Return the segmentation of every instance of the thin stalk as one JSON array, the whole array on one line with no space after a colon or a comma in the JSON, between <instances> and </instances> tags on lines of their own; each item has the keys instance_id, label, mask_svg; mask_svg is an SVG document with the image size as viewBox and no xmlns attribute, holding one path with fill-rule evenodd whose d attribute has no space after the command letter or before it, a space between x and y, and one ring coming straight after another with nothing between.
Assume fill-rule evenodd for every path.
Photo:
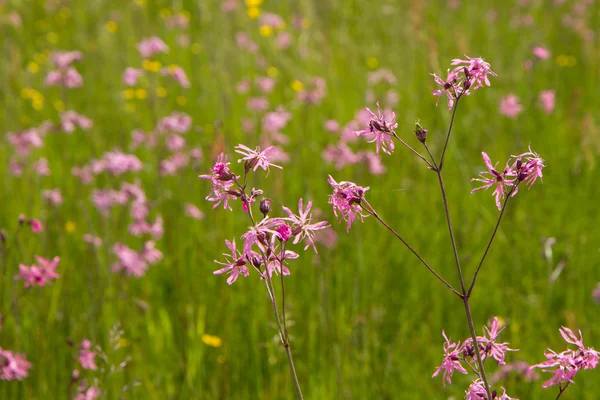
<instances>
[{"instance_id":1,"label":"thin stalk","mask_svg":"<svg viewBox=\"0 0 600 400\"><path fill-rule=\"evenodd\" d=\"M411 247L390 225L385 222L365 199L363 199L360 204L363 209L373 216L385 227L397 238L410 250L429 271L449 289L458 296L462 298L462 294L458 292L455 288L442 277L420 256L418 252Z\"/></svg>"},{"instance_id":2,"label":"thin stalk","mask_svg":"<svg viewBox=\"0 0 600 400\"><path fill-rule=\"evenodd\" d=\"M285 242L281 241L282 245L282 254L281 258L277 257L280 264L281 291L282 295L282 315L283 325L285 336L286 342L289 342L289 336L287 328L286 312L285 305L285 290L283 274L283 262L285 259Z\"/></svg>"},{"instance_id":3,"label":"thin stalk","mask_svg":"<svg viewBox=\"0 0 600 400\"><path fill-rule=\"evenodd\" d=\"M571 382L567 382L565 386L564 387L560 386L559 387L559 392L555 400L558 400L566 390L570 383Z\"/></svg>"},{"instance_id":4,"label":"thin stalk","mask_svg":"<svg viewBox=\"0 0 600 400\"><path fill-rule=\"evenodd\" d=\"M434 170L438 170L437 165L433 156L431 152L426 143L423 143L424 146L427 152L431 159L433 166L434 166Z\"/></svg>"},{"instance_id":5,"label":"thin stalk","mask_svg":"<svg viewBox=\"0 0 600 400\"><path fill-rule=\"evenodd\" d=\"M438 169L441 171L442 168L444 163L445 155L447 147L453 126L453 124L455 117L458 104L461 97L461 95L457 96L456 95L456 100L453 107L453 112L448 131L446 139L443 150L441 155Z\"/></svg>"},{"instance_id":6,"label":"thin stalk","mask_svg":"<svg viewBox=\"0 0 600 400\"><path fill-rule=\"evenodd\" d=\"M471 309L470 310L469 296L463 297L463 302L465 309L469 326L469 328L474 345L477 362L479 369L479 376L483 381L487 396L489 400L492 400L492 397L490 387L488 383L482 359L480 353L479 348L476 337L477 337L474 326Z\"/></svg>"},{"instance_id":7,"label":"thin stalk","mask_svg":"<svg viewBox=\"0 0 600 400\"><path fill-rule=\"evenodd\" d=\"M417 151L400 138L395 132L391 132L392 136L402 144L416 155L426 163L427 163L429 167L433 169L434 167L430 162Z\"/></svg>"},{"instance_id":8,"label":"thin stalk","mask_svg":"<svg viewBox=\"0 0 600 400\"><path fill-rule=\"evenodd\" d=\"M469 297L473 289L479 272L483 264L491 246L501 222L503 215L509 200L516 189L518 185L518 180L517 183L513 186L509 192L506 197L503 205L498 219L492 234L481 259L476 270L469 288L467 294Z\"/></svg>"}]
</instances>

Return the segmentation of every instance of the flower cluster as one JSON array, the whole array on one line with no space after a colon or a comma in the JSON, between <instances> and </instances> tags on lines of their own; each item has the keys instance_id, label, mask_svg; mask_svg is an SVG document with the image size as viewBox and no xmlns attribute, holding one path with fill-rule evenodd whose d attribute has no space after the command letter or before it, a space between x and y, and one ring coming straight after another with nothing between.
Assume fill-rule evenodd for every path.
<instances>
[{"instance_id":1,"label":"flower cluster","mask_svg":"<svg viewBox=\"0 0 600 400\"><path fill-rule=\"evenodd\" d=\"M491 69L490 64L486 62L483 58L473 58L466 56L468 60L456 59L452 60L451 64L457 66L449 72L445 81L440 78L436 74L432 74L436 83L442 88L433 91L433 95L439 97L446 96L448 101L448 109L451 110L459 97L463 95L470 95L470 90L476 90L484 86L490 86L489 76L498 76Z\"/></svg>"},{"instance_id":2,"label":"flower cluster","mask_svg":"<svg viewBox=\"0 0 600 400\"><path fill-rule=\"evenodd\" d=\"M532 366L529 368L540 368L544 372L550 372L555 374L541 386L545 388L555 385L559 385L563 383L572 383L577 372L596 368L598 364L600 353L592 348L584 346L581 330L578 338L573 331L563 326L559 331L564 340L569 344L574 345L576 349L568 349L560 353L557 353L550 349L544 354L547 360L541 363Z\"/></svg>"},{"instance_id":3,"label":"flower cluster","mask_svg":"<svg viewBox=\"0 0 600 400\"><path fill-rule=\"evenodd\" d=\"M24 280L24 286L27 287L37 286L39 287L44 286L50 283L61 276L56 271L60 258L57 256L50 260L44 258L36 255L37 264L29 266L21 264L19 266L19 274L14 277L15 280Z\"/></svg>"},{"instance_id":4,"label":"flower cluster","mask_svg":"<svg viewBox=\"0 0 600 400\"><path fill-rule=\"evenodd\" d=\"M69 51L67 52L56 52L52 53L52 60L56 69L49 72L45 79L45 84L49 86L63 86L67 88L75 88L83 85L83 79L77 70L71 66L75 61L79 61L83 59L81 52L77 51Z\"/></svg>"},{"instance_id":5,"label":"flower cluster","mask_svg":"<svg viewBox=\"0 0 600 400\"><path fill-rule=\"evenodd\" d=\"M338 183L329 175L328 182L333 188L333 194L330 195L328 203L332 205L335 216L347 222L347 232L358 216L361 220L369 214L362 214L361 202L364 200L364 196L369 187L363 187L351 182L342 181Z\"/></svg>"},{"instance_id":6,"label":"flower cluster","mask_svg":"<svg viewBox=\"0 0 600 400\"><path fill-rule=\"evenodd\" d=\"M399 126L395 121L395 113L392 113L391 118L386 119L382 113L378 102L377 104L378 110L377 114L373 113L368 107L366 109L372 117L369 121L367 128L359 131L353 132L358 136L371 136L372 138L369 143L376 142L376 151L378 154L380 149L387 154L391 154L394 149L394 143L392 137L394 130Z\"/></svg>"},{"instance_id":7,"label":"flower cluster","mask_svg":"<svg viewBox=\"0 0 600 400\"><path fill-rule=\"evenodd\" d=\"M471 194L482 189L486 190L491 187L494 187L495 202L499 210L502 208L502 200L508 193L511 197L517 194L518 190L518 186L520 182L525 182L529 188L539 179L543 176L542 171L545 166L544 161L536 153L529 149L529 151L512 157L507 161L503 170L499 171L495 165L493 165L488 155L482 151L482 156L488 171L480 172L480 176L471 180L483 183L483 185L472 190Z\"/></svg>"},{"instance_id":8,"label":"flower cluster","mask_svg":"<svg viewBox=\"0 0 600 400\"><path fill-rule=\"evenodd\" d=\"M31 365L23 355L14 353L10 351L0 348L0 380L21 380L27 377Z\"/></svg>"}]
</instances>

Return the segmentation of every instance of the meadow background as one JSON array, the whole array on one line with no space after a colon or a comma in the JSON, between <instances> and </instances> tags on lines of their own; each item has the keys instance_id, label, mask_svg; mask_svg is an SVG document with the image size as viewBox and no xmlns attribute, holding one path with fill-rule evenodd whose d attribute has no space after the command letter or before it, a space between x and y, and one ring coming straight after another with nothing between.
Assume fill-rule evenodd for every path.
<instances>
[{"instance_id":1,"label":"meadow background","mask_svg":"<svg viewBox=\"0 0 600 400\"><path fill-rule=\"evenodd\" d=\"M340 146L343 128L377 100L397 113L398 133L413 146L415 117L429 130L428 144L439 153L450 115L443 99L437 108L432 73L444 76L452 58L482 55L499 77L461 102L448 152L445 173L451 211L466 274L472 274L499 214L490 193L470 194L471 180L482 168L481 150L500 162L531 147L547 161L543 184L520 192L510 206L471 300L478 330L495 315L508 324L502 338L521 351L508 355L508 361L542 362L545 348L566 348L557 330L562 325L583 331L586 344L600 348L600 307L592 296L599 280L598 173L600 146L600 5L594 0L477 2L451 1L198 1L0 0L0 128L0 227L7 236L2 248L0 348L23 354L33 366L23 381L0 381L0 399L67 399L76 392L70 381L73 369L100 387L104 399L292 399L293 387L264 287L255 274L228 287L225 277L212 275L226 240L241 236L248 222L235 201L233 213L204 201L211 185L197 176L208 171L221 150L231 155L239 142L252 147L275 139L264 132L262 118L271 111L290 112L279 145L289 158L282 171L273 169L267 180L259 173L253 185L264 189L278 213L283 203L294 209L299 197L313 201L333 227L317 256L308 250L293 262L286 289L292 348L306 399L380 399L462 398L470 379L456 374L454 384L444 388L440 378L429 378L442 358L442 329L456 341L469 335L461 302L433 279L417 260L370 217L347 233L329 208L327 175L371 187L367 199L424 257L453 283L457 283L436 177L402 147L390 156L369 156L345 165L329 146ZM90 200L94 189L120 189L122 182L140 181L150 205L150 221L162 216L165 234L155 241L164 258L138 278L110 271L117 241L139 250L145 240L128 233L129 207L116 205L103 215ZM174 156L160 135L156 147L134 146L132 130L155 131L158 121L176 111L192 116L180 166L173 171L164 160ZM27 156L18 155L7 134L59 123L67 109L89 117L94 126L69 133L51 129ZM102 172L86 185L71 170L116 149L138 156L143 168L117 176ZM73 64L83 78L83 86L71 89L45 85L52 51L80 50L84 59ZM59 279L44 287L24 288L23 281L13 279L21 264L32 265L35 255L60 258ZM498 383L520 399L554 399L557 392L513 374ZM600 387L598 371L584 371L564 395L564 399L597 399ZM77 365L78 346L86 337L108 354L97 371L84 371ZM135 48L144 38L159 36L170 49L145 60ZM519 99L523 110L512 117L501 114L500 102L512 93ZM187 89L159 70L181 67L191 83ZM19 214L42 221L45 230L34 235L26 225L19 230ZM125 67L141 68L144 74L133 87L122 80ZM542 90L555 90L555 109L545 111L538 96ZM63 204L50 205L42 191L57 188L62 192ZM362 140L347 143L352 152L374 152L374 146ZM275 85L269 93L259 84L261 77L271 77ZM533 55L537 45L551 52L545 60ZM103 239L98 247L84 241L85 233ZM189 217L189 203L198 207L204 216ZM41 157L47 158L48 174L39 173ZM109 369L127 358L125 368Z\"/></svg>"}]
</instances>

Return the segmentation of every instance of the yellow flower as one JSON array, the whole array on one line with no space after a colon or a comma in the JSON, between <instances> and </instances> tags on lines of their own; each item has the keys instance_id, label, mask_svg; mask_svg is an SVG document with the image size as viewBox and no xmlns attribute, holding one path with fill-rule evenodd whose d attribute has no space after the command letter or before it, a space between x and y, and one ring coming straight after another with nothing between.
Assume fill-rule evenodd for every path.
<instances>
[{"instance_id":1,"label":"yellow flower","mask_svg":"<svg viewBox=\"0 0 600 400\"><path fill-rule=\"evenodd\" d=\"M127 346L129 342L124 338L120 338L118 341L118 346L121 347L125 347Z\"/></svg>"},{"instance_id":2,"label":"yellow flower","mask_svg":"<svg viewBox=\"0 0 600 400\"><path fill-rule=\"evenodd\" d=\"M222 346L223 342L221 338L220 337L207 334L203 334L201 339L206 345L217 348Z\"/></svg>"},{"instance_id":3,"label":"yellow flower","mask_svg":"<svg viewBox=\"0 0 600 400\"><path fill-rule=\"evenodd\" d=\"M202 46L198 43L193 43L191 46L191 50L193 54L199 54L201 52L202 48Z\"/></svg>"},{"instance_id":4,"label":"yellow flower","mask_svg":"<svg viewBox=\"0 0 600 400\"><path fill-rule=\"evenodd\" d=\"M38 64L34 62L30 62L27 67L28 71L33 74L37 74L39 72L40 68Z\"/></svg>"},{"instance_id":5,"label":"yellow flower","mask_svg":"<svg viewBox=\"0 0 600 400\"><path fill-rule=\"evenodd\" d=\"M22 88L21 91L21 97L27 99L32 97L32 92L33 94L34 90L29 88Z\"/></svg>"},{"instance_id":6,"label":"yellow flower","mask_svg":"<svg viewBox=\"0 0 600 400\"><path fill-rule=\"evenodd\" d=\"M246 5L250 8L251 7L258 7L263 4L263 0L245 0Z\"/></svg>"},{"instance_id":7,"label":"yellow flower","mask_svg":"<svg viewBox=\"0 0 600 400\"><path fill-rule=\"evenodd\" d=\"M376 69L379 65L379 62L377 58L375 57L370 57L367 61L367 66L372 69Z\"/></svg>"},{"instance_id":8,"label":"yellow flower","mask_svg":"<svg viewBox=\"0 0 600 400\"><path fill-rule=\"evenodd\" d=\"M144 69L153 72L158 72L160 69L162 65L159 61L154 61L146 59L144 59L142 65Z\"/></svg>"},{"instance_id":9,"label":"yellow flower","mask_svg":"<svg viewBox=\"0 0 600 400\"><path fill-rule=\"evenodd\" d=\"M251 7L247 9L247 14L249 18L254 19L258 17L261 13L261 12L260 8L256 7Z\"/></svg>"},{"instance_id":10,"label":"yellow flower","mask_svg":"<svg viewBox=\"0 0 600 400\"><path fill-rule=\"evenodd\" d=\"M259 27L259 32L261 36L266 37L270 36L273 32L273 28L271 26L267 25L263 25Z\"/></svg>"},{"instance_id":11,"label":"yellow flower","mask_svg":"<svg viewBox=\"0 0 600 400\"><path fill-rule=\"evenodd\" d=\"M577 62L577 61L576 57L572 56L568 56L566 62L566 66L571 67L575 66Z\"/></svg>"},{"instance_id":12,"label":"yellow flower","mask_svg":"<svg viewBox=\"0 0 600 400\"><path fill-rule=\"evenodd\" d=\"M163 87L158 87L156 90L156 95L159 97L163 98L167 96L167 90Z\"/></svg>"},{"instance_id":13,"label":"yellow flower","mask_svg":"<svg viewBox=\"0 0 600 400\"><path fill-rule=\"evenodd\" d=\"M71 15L72 14L71 10L67 7L62 7L58 13L58 17L63 20L64 20L68 19Z\"/></svg>"},{"instance_id":14,"label":"yellow flower","mask_svg":"<svg viewBox=\"0 0 600 400\"><path fill-rule=\"evenodd\" d=\"M67 221L65 225L65 229L68 233L72 233L75 232L76 228L76 224L72 221Z\"/></svg>"},{"instance_id":15,"label":"yellow flower","mask_svg":"<svg viewBox=\"0 0 600 400\"><path fill-rule=\"evenodd\" d=\"M163 19L165 19L171 16L171 14L172 14L170 10L166 8L162 8L159 12L159 16Z\"/></svg>"},{"instance_id":16,"label":"yellow flower","mask_svg":"<svg viewBox=\"0 0 600 400\"><path fill-rule=\"evenodd\" d=\"M44 108L44 101L43 97L37 97L37 96L32 99L32 106L34 110L38 111Z\"/></svg>"},{"instance_id":17,"label":"yellow flower","mask_svg":"<svg viewBox=\"0 0 600 400\"><path fill-rule=\"evenodd\" d=\"M53 44L57 43L59 38L57 33L53 32L48 32L46 36L47 41L52 44Z\"/></svg>"},{"instance_id":18,"label":"yellow flower","mask_svg":"<svg viewBox=\"0 0 600 400\"><path fill-rule=\"evenodd\" d=\"M63 111L65 109L65 105L63 101L59 100L56 100L54 103L54 108L58 111Z\"/></svg>"},{"instance_id":19,"label":"yellow flower","mask_svg":"<svg viewBox=\"0 0 600 400\"><path fill-rule=\"evenodd\" d=\"M125 89L123 92L123 96L126 100L130 100L134 98L135 97L135 93L134 89L132 89L128 88L130 89Z\"/></svg>"},{"instance_id":20,"label":"yellow flower","mask_svg":"<svg viewBox=\"0 0 600 400\"><path fill-rule=\"evenodd\" d=\"M173 73L178 69L178 65L174 64L172 64L168 66L168 69L169 73Z\"/></svg>"},{"instance_id":21,"label":"yellow flower","mask_svg":"<svg viewBox=\"0 0 600 400\"><path fill-rule=\"evenodd\" d=\"M134 0L135 4L138 6L142 7L146 5L146 0Z\"/></svg>"},{"instance_id":22,"label":"yellow flower","mask_svg":"<svg viewBox=\"0 0 600 400\"><path fill-rule=\"evenodd\" d=\"M304 86L304 85L301 81L297 80L296 80L292 82L290 86L294 91L299 92L303 90Z\"/></svg>"},{"instance_id":23,"label":"yellow flower","mask_svg":"<svg viewBox=\"0 0 600 400\"><path fill-rule=\"evenodd\" d=\"M268 68L267 71L268 76L272 77L273 78L277 77L279 74L279 72L277 68L272 66Z\"/></svg>"},{"instance_id":24,"label":"yellow flower","mask_svg":"<svg viewBox=\"0 0 600 400\"><path fill-rule=\"evenodd\" d=\"M178 96L176 99L177 104L181 106L183 106L187 104L187 99L183 96Z\"/></svg>"},{"instance_id":25,"label":"yellow flower","mask_svg":"<svg viewBox=\"0 0 600 400\"><path fill-rule=\"evenodd\" d=\"M105 23L105 29L110 33L114 33L118 30L118 26L116 22L114 21L109 21Z\"/></svg>"},{"instance_id":26,"label":"yellow flower","mask_svg":"<svg viewBox=\"0 0 600 400\"><path fill-rule=\"evenodd\" d=\"M144 89L139 88L135 90L135 95L137 98L138 99L143 100L147 98L147 91Z\"/></svg>"}]
</instances>

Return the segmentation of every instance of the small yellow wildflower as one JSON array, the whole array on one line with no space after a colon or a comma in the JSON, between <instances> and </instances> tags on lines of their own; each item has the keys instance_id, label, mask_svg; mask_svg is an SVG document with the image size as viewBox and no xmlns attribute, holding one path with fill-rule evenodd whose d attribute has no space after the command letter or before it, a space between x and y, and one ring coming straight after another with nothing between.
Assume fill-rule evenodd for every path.
<instances>
[{"instance_id":1,"label":"small yellow wildflower","mask_svg":"<svg viewBox=\"0 0 600 400\"><path fill-rule=\"evenodd\" d=\"M167 90L163 87L158 87L156 90L156 95L159 97L163 98L167 96Z\"/></svg>"},{"instance_id":2,"label":"small yellow wildflower","mask_svg":"<svg viewBox=\"0 0 600 400\"><path fill-rule=\"evenodd\" d=\"M134 2L137 6L144 7L146 4L146 0L134 0Z\"/></svg>"},{"instance_id":3,"label":"small yellow wildflower","mask_svg":"<svg viewBox=\"0 0 600 400\"><path fill-rule=\"evenodd\" d=\"M57 33L53 32L48 32L46 36L47 41L52 44L56 44L57 43L59 38Z\"/></svg>"},{"instance_id":4,"label":"small yellow wildflower","mask_svg":"<svg viewBox=\"0 0 600 400\"><path fill-rule=\"evenodd\" d=\"M258 7L262 5L263 1L264 0L245 0L245 3L247 7Z\"/></svg>"},{"instance_id":5,"label":"small yellow wildflower","mask_svg":"<svg viewBox=\"0 0 600 400\"><path fill-rule=\"evenodd\" d=\"M367 61L367 66L372 69L376 69L379 65L379 62L377 58L375 57L370 57Z\"/></svg>"},{"instance_id":6,"label":"small yellow wildflower","mask_svg":"<svg viewBox=\"0 0 600 400\"><path fill-rule=\"evenodd\" d=\"M60 19L64 21L70 17L72 13L69 7L62 7L57 14Z\"/></svg>"},{"instance_id":7,"label":"small yellow wildflower","mask_svg":"<svg viewBox=\"0 0 600 400\"><path fill-rule=\"evenodd\" d=\"M271 26L267 25L263 25L259 27L259 32L261 36L266 37L271 36L273 32L273 28Z\"/></svg>"},{"instance_id":8,"label":"small yellow wildflower","mask_svg":"<svg viewBox=\"0 0 600 400\"><path fill-rule=\"evenodd\" d=\"M67 221L65 225L65 228L66 232L71 233L75 232L76 230L76 224L72 221Z\"/></svg>"},{"instance_id":9,"label":"small yellow wildflower","mask_svg":"<svg viewBox=\"0 0 600 400\"><path fill-rule=\"evenodd\" d=\"M134 89L128 88L123 91L123 97L127 100L131 100L135 97L135 93Z\"/></svg>"},{"instance_id":10,"label":"small yellow wildflower","mask_svg":"<svg viewBox=\"0 0 600 400\"><path fill-rule=\"evenodd\" d=\"M64 111L65 107L65 106L64 102L60 100L56 100L54 103L54 108L58 111Z\"/></svg>"},{"instance_id":11,"label":"small yellow wildflower","mask_svg":"<svg viewBox=\"0 0 600 400\"><path fill-rule=\"evenodd\" d=\"M297 80L296 80L292 82L290 86L294 91L299 92L303 90L304 86L304 85L301 81Z\"/></svg>"},{"instance_id":12,"label":"small yellow wildflower","mask_svg":"<svg viewBox=\"0 0 600 400\"><path fill-rule=\"evenodd\" d=\"M170 10L166 8L162 8L159 12L159 16L163 19L166 19L172 15L171 11Z\"/></svg>"},{"instance_id":13,"label":"small yellow wildflower","mask_svg":"<svg viewBox=\"0 0 600 400\"><path fill-rule=\"evenodd\" d=\"M152 72L158 72L160 69L162 65L159 61L154 61L146 59L144 59L142 65L144 69L149 71Z\"/></svg>"},{"instance_id":14,"label":"small yellow wildflower","mask_svg":"<svg viewBox=\"0 0 600 400\"><path fill-rule=\"evenodd\" d=\"M135 90L135 95L139 100L143 100L147 98L147 91L144 89L139 88Z\"/></svg>"},{"instance_id":15,"label":"small yellow wildflower","mask_svg":"<svg viewBox=\"0 0 600 400\"><path fill-rule=\"evenodd\" d=\"M178 69L178 65L174 64L172 64L168 66L168 71L169 73L173 73Z\"/></svg>"},{"instance_id":16,"label":"small yellow wildflower","mask_svg":"<svg viewBox=\"0 0 600 400\"><path fill-rule=\"evenodd\" d=\"M35 62L30 62L27 67L28 71L33 74L37 74L38 73L40 69L39 64L38 64Z\"/></svg>"},{"instance_id":17,"label":"small yellow wildflower","mask_svg":"<svg viewBox=\"0 0 600 400\"><path fill-rule=\"evenodd\" d=\"M114 21L107 21L104 26L107 32L108 31L110 33L114 33L118 30L118 26L116 22Z\"/></svg>"},{"instance_id":18,"label":"small yellow wildflower","mask_svg":"<svg viewBox=\"0 0 600 400\"><path fill-rule=\"evenodd\" d=\"M272 66L268 68L267 71L268 76L272 77L273 78L277 77L279 74L279 72L277 68Z\"/></svg>"},{"instance_id":19,"label":"small yellow wildflower","mask_svg":"<svg viewBox=\"0 0 600 400\"><path fill-rule=\"evenodd\" d=\"M43 97L34 97L32 100L32 106L34 110L39 111L43 109L44 107L44 101Z\"/></svg>"},{"instance_id":20,"label":"small yellow wildflower","mask_svg":"<svg viewBox=\"0 0 600 400\"><path fill-rule=\"evenodd\" d=\"M248 7L247 13L248 17L252 19L256 19L261 13L261 12L260 8L256 7L250 7L249 9Z\"/></svg>"},{"instance_id":21,"label":"small yellow wildflower","mask_svg":"<svg viewBox=\"0 0 600 400\"><path fill-rule=\"evenodd\" d=\"M187 99L183 96L178 96L176 99L177 104L181 106L183 106L187 104Z\"/></svg>"},{"instance_id":22,"label":"small yellow wildflower","mask_svg":"<svg viewBox=\"0 0 600 400\"><path fill-rule=\"evenodd\" d=\"M206 345L217 348L222 346L223 342L221 338L220 337L207 334L203 334L201 339Z\"/></svg>"},{"instance_id":23,"label":"small yellow wildflower","mask_svg":"<svg viewBox=\"0 0 600 400\"><path fill-rule=\"evenodd\" d=\"M118 342L118 346L121 347L125 347L130 343L124 338L120 338Z\"/></svg>"}]
</instances>

